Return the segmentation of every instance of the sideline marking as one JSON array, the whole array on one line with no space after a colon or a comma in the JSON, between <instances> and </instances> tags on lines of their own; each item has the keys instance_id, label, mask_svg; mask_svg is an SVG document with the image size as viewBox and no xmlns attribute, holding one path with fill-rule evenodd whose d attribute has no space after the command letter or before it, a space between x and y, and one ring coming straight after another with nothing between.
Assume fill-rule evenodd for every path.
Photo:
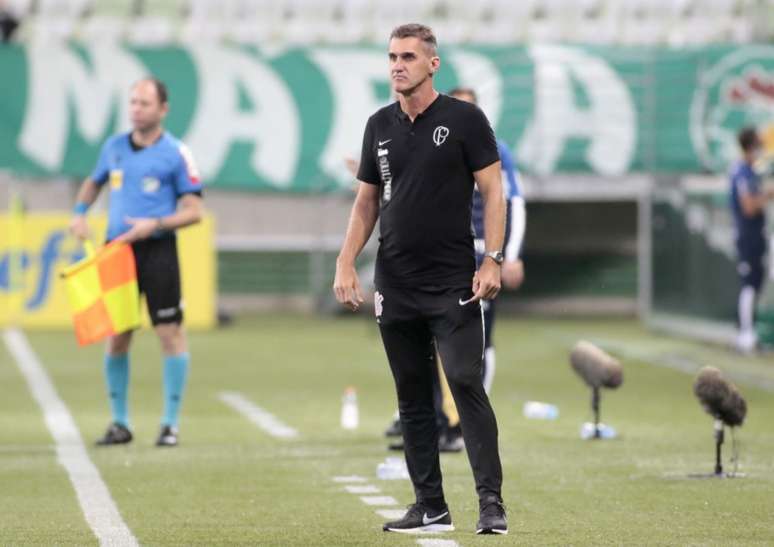
<instances>
[{"instance_id":1,"label":"sideline marking","mask_svg":"<svg viewBox=\"0 0 774 547\"><path fill-rule=\"evenodd\" d=\"M360 476L354 475L348 476L336 476L332 477L332 480L337 483L361 483L366 482L366 478Z\"/></svg>"},{"instance_id":2,"label":"sideline marking","mask_svg":"<svg viewBox=\"0 0 774 547\"><path fill-rule=\"evenodd\" d=\"M361 496L360 498L366 505L375 506L395 506L399 504L393 497L389 496Z\"/></svg>"},{"instance_id":3,"label":"sideline marking","mask_svg":"<svg viewBox=\"0 0 774 547\"><path fill-rule=\"evenodd\" d=\"M256 405L241 394L236 392L221 392L218 396L221 401L247 418L264 431L270 435L275 437L288 439L298 437L298 431L282 422L272 414Z\"/></svg>"},{"instance_id":4,"label":"sideline marking","mask_svg":"<svg viewBox=\"0 0 774 547\"><path fill-rule=\"evenodd\" d=\"M345 486L345 490L349 493L354 494L377 494L382 492L378 487L371 485L349 485Z\"/></svg>"},{"instance_id":5,"label":"sideline marking","mask_svg":"<svg viewBox=\"0 0 774 547\"><path fill-rule=\"evenodd\" d=\"M390 520L394 520L402 518L407 511L399 509L383 509L381 510L377 510L376 514L386 519Z\"/></svg>"},{"instance_id":6,"label":"sideline marking","mask_svg":"<svg viewBox=\"0 0 774 547\"><path fill-rule=\"evenodd\" d=\"M98 470L89 457L79 431L67 407L59 396L48 374L31 347L24 333L18 329L13 328L4 330L3 337L4 341L23 375L34 398L42 411L47 428L54 439L58 462L64 467L73 486L86 521L102 546L139 546L138 542L124 521L111 495Z\"/></svg>"}]
</instances>

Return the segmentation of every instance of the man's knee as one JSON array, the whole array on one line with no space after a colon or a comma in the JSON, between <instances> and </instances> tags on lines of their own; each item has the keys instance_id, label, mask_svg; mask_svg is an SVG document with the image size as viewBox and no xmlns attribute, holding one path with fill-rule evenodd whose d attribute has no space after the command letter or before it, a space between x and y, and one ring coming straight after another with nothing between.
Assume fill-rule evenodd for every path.
<instances>
[{"instance_id":1,"label":"man's knee","mask_svg":"<svg viewBox=\"0 0 774 547\"><path fill-rule=\"evenodd\" d=\"M482 363L480 358L475 361L467 363L449 363L449 365L444 367L444 371L451 388L470 389L481 385L481 371Z\"/></svg>"},{"instance_id":2,"label":"man's knee","mask_svg":"<svg viewBox=\"0 0 774 547\"><path fill-rule=\"evenodd\" d=\"M107 350L109 355L119 355L128 353L130 347L132 336L132 331L128 331L111 337L108 339Z\"/></svg>"},{"instance_id":3,"label":"man's knee","mask_svg":"<svg viewBox=\"0 0 774 547\"><path fill-rule=\"evenodd\" d=\"M182 324L178 323L162 323L155 326L155 329L159 338L162 348L163 353L169 355L176 355L187 351L185 335Z\"/></svg>"}]
</instances>

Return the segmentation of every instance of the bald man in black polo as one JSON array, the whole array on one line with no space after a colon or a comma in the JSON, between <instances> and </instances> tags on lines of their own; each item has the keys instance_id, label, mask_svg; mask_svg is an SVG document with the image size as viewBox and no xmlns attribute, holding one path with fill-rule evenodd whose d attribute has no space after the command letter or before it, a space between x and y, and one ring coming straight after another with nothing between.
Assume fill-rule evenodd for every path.
<instances>
[{"instance_id":1,"label":"bald man in black polo","mask_svg":"<svg viewBox=\"0 0 774 547\"><path fill-rule=\"evenodd\" d=\"M499 291L505 216L500 163L495 136L484 114L474 105L438 93L433 87L433 75L440 67L434 34L427 26L411 24L394 29L388 50L391 79L399 100L373 114L366 127L358 176L360 183L343 246L338 258L334 291L339 302L356 311L363 300L354 262L380 218L380 239L375 278L375 313L396 386L408 469L417 499L402 519L384 524L386 532L447 531L454 529L443 491L438 449L438 433L433 402L434 352L437 346L460 416L463 435L476 483L480 513L476 533L507 534L507 524L501 495L502 473L498 450L496 418L481 382L484 337L481 300L494 298ZM485 201L486 258L477 272L470 213L475 182Z\"/></svg>"}]
</instances>

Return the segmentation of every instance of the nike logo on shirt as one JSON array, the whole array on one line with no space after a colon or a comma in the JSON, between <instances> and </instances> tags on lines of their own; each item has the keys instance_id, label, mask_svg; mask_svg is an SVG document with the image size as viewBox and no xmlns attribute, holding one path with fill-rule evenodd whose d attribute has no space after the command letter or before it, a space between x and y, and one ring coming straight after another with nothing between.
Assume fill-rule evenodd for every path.
<instances>
[{"instance_id":1,"label":"nike logo on shirt","mask_svg":"<svg viewBox=\"0 0 774 547\"><path fill-rule=\"evenodd\" d=\"M473 298L466 300L462 300L461 297L458 301L458 302L460 306L464 306L472 302L473 300Z\"/></svg>"},{"instance_id":2,"label":"nike logo on shirt","mask_svg":"<svg viewBox=\"0 0 774 547\"><path fill-rule=\"evenodd\" d=\"M378 141L378 145L381 146L382 146L392 141L392 139L387 139L389 140L382 141Z\"/></svg>"},{"instance_id":3,"label":"nike logo on shirt","mask_svg":"<svg viewBox=\"0 0 774 547\"><path fill-rule=\"evenodd\" d=\"M426 512L424 513L422 521L424 525L428 525L434 523L438 521L447 515L448 515L448 511L437 516L430 518L428 516Z\"/></svg>"}]
</instances>

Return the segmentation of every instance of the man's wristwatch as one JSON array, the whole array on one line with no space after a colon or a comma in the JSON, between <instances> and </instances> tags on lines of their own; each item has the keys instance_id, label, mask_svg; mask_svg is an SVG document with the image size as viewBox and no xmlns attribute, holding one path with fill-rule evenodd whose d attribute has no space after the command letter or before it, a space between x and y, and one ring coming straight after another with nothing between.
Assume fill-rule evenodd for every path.
<instances>
[{"instance_id":1,"label":"man's wristwatch","mask_svg":"<svg viewBox=\"0 0 774 547\"><path fill-rule=\"evenodd\" d=\"M488 257L492 259L499 265L501 265L504 261L504 254L500 251L490 251L485 253L485 257Z\"/></svg>"}]
</instances>

